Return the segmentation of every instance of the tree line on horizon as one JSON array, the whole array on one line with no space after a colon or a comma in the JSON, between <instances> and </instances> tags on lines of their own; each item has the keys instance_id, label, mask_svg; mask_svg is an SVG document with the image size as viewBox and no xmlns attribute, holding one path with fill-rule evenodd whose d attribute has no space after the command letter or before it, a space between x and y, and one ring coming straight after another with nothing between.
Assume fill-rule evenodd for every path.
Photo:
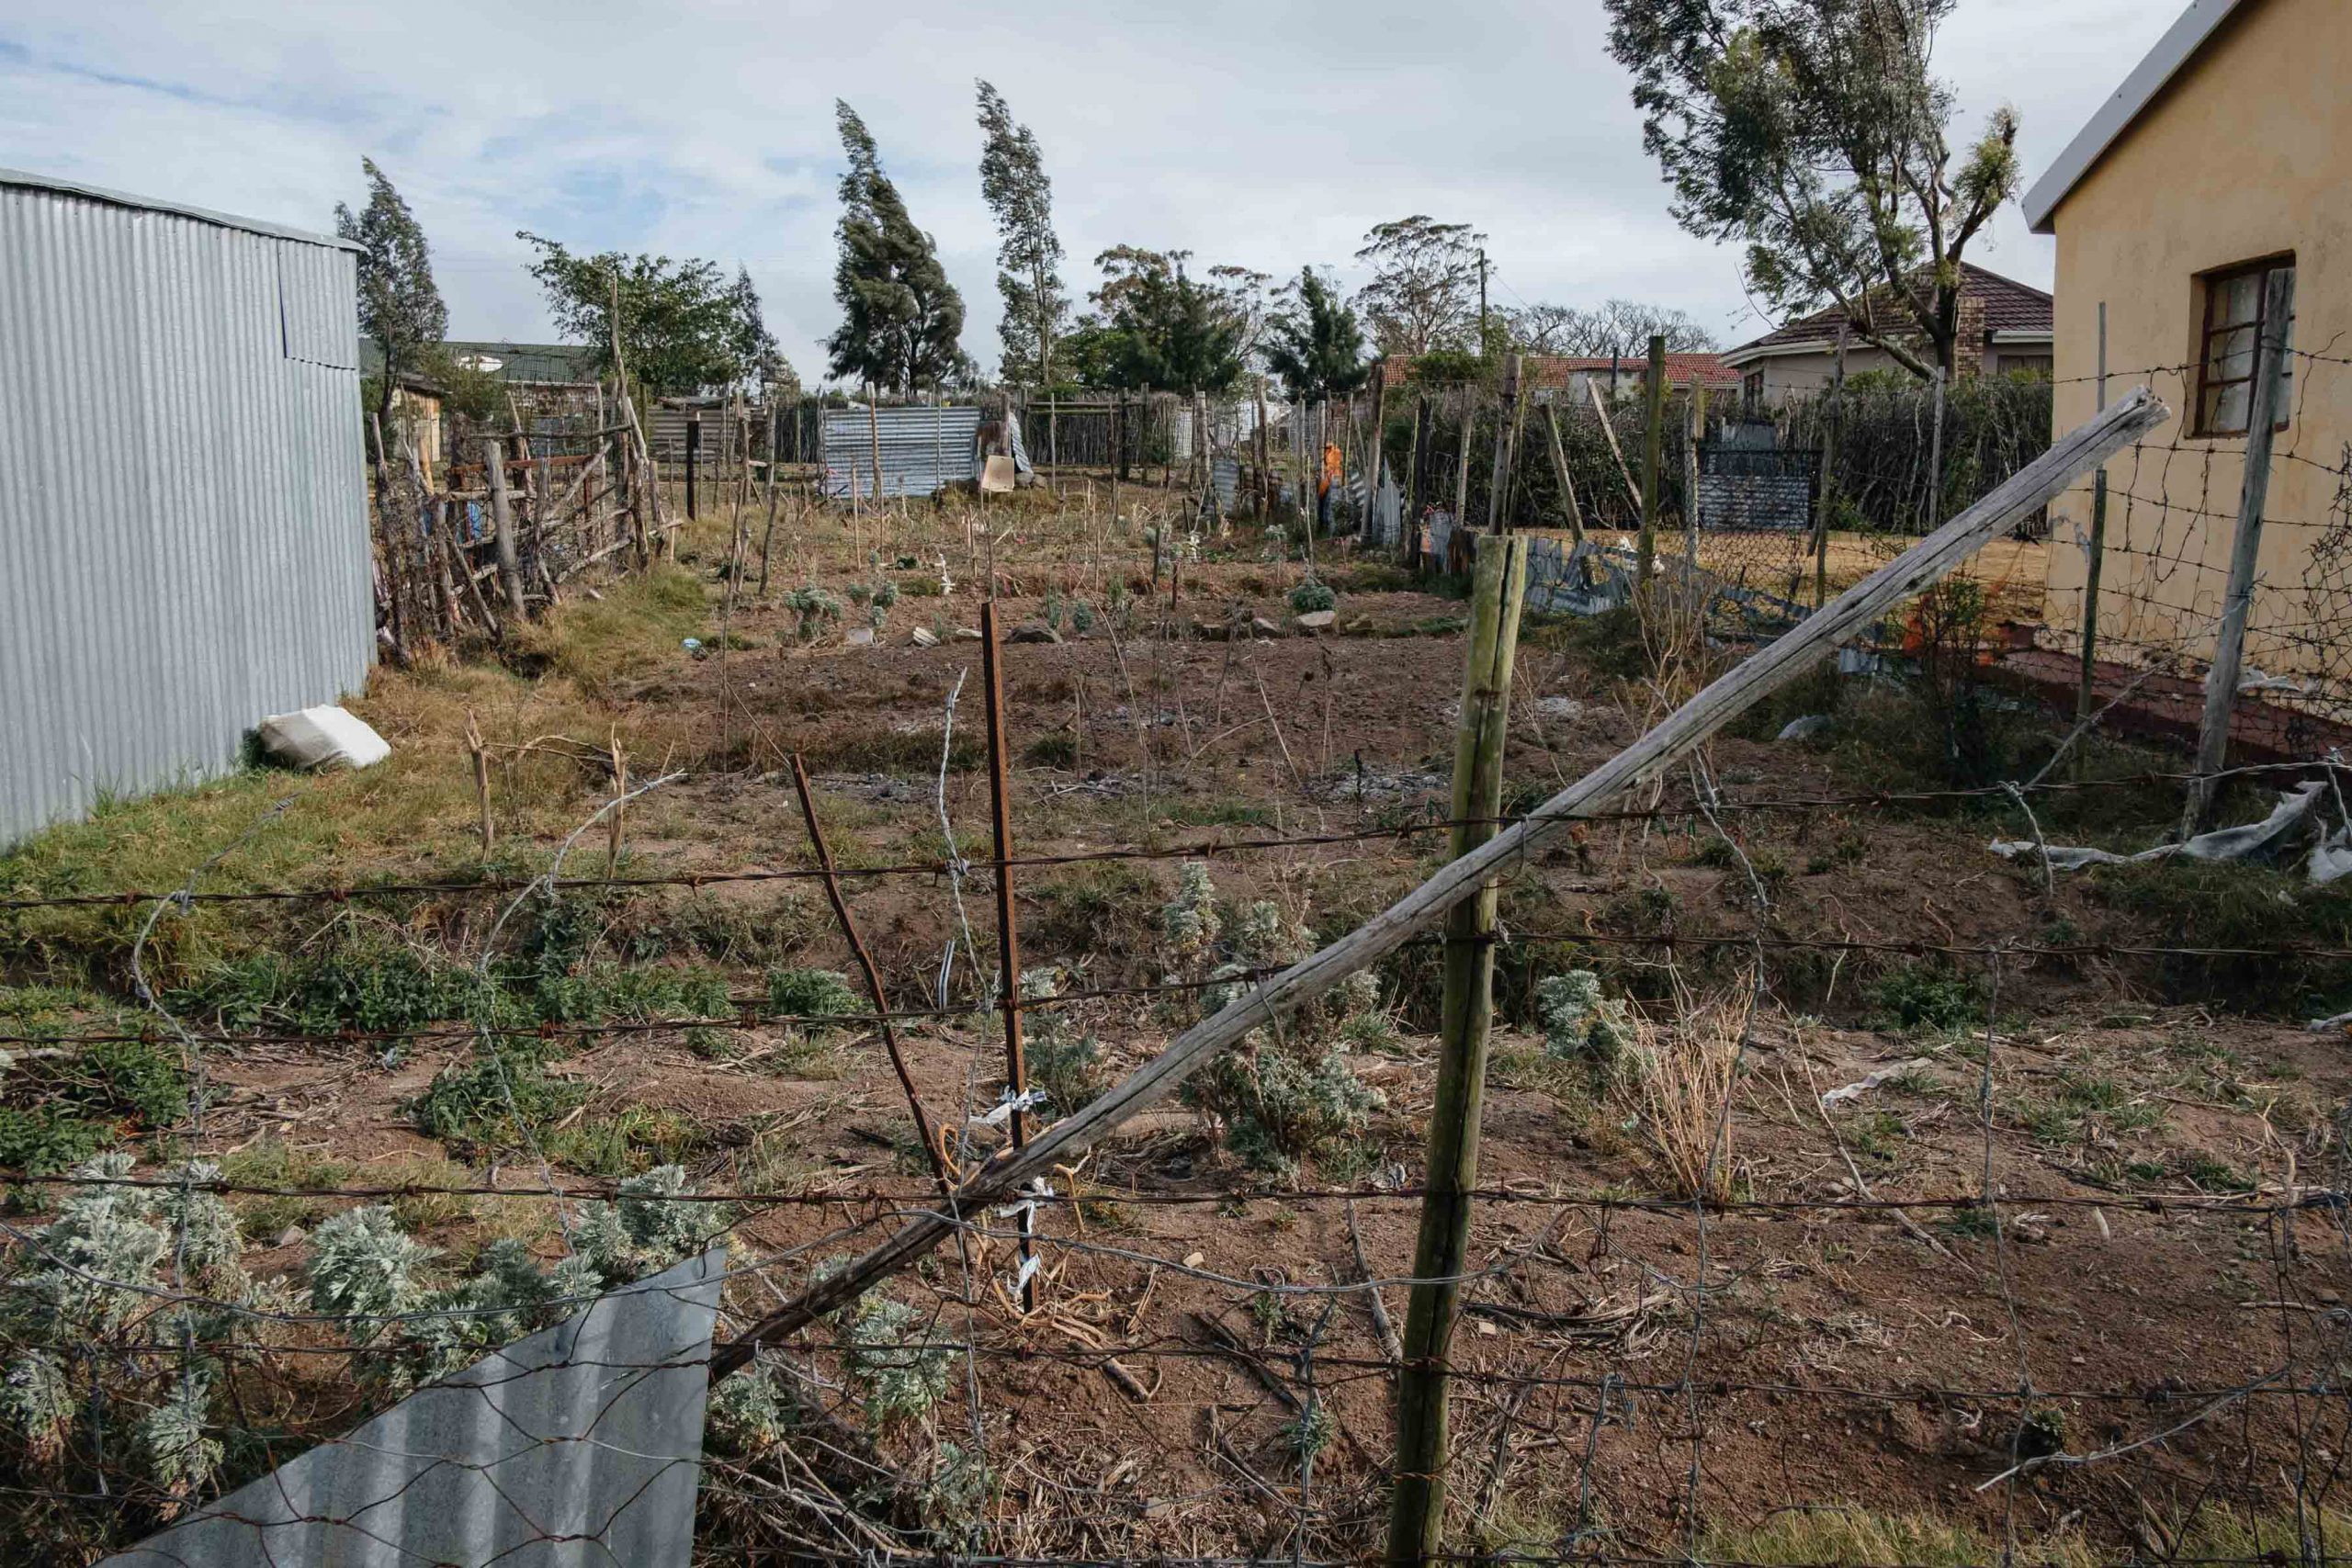
<instances>
[{"instance_id":1,"label":"tree line on horizon","mask_svg":"<svg viewBox=\"0 0 2352 1568\"><path fill-rule=\"evenodd\" d=\"M1998 108L1954 168L1954 95L1929 69L1936 32L1958 0L1604 0L1612 54L1631 71L1647 150L1659 163L1678 223L1695 235L1741 245L1743 283L1783 320L1840 305L1857 334L1917 377L1957 368L1960 265L1967 246L2018 186L2014 110ZM1092 258L1100 280L1080 307L1069 291L1043 150L992 84L976 83L981 192L999 230L1000 380L1022 387L1226 393L1257 372L1278 378L1286 397L1346 396L1370 376L1369 354L1411 355L1422 380L1477 379L1511 352L1638 356L1655 333L1677 352L1717 346L1686 312L1620 299L1591 309L1545 302L1502 310L1488 301L1496 269L1476 228L1419 213L1374 225L1353 256L1368 276L1352 296L1311 265L1284 279L1228 262L1201 265L1192 251L1120 243ZM749 270L646 254L576 254L556 240L520 231L558 329L661 396L732 385L794 386L798 378L765 324ZM980 384L981 369L961 345L967 307L854 107L835 102L843 156L833 290L842 319L825 344L828 377L896 397ZM452 369L437 352L447 322L422 229L380 168L363 159L369 199L358 213L338 204L337 231L360 245L360 324L385 361L379 408L399 373Z\"/></svg>"}]
</instances>

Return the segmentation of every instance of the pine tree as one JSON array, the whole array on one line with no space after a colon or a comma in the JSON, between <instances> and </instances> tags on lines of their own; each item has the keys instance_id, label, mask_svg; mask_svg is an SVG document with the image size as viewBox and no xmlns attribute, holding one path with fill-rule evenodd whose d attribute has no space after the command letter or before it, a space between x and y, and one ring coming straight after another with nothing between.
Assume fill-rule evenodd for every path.
<instances>
[{"instance_id":1,"label":"pine tree","mask_svg":"<svg viewBox=\"0 0 2352 1568\"><path fill-rule=\"evenodd\" d=\"M842 325L828 342L831 373L910 393L917 386L960 375L966 363L958 344L965 315L964 302L941 266L932 237L916 228L895 185L883 171L873 138L850 105L837 100L837 119L849 165L839 186L843 209L837 231L840 247L834 294L845 315Z\"/></svg>"},{"instance_id":2,"label":"pine tree","mask_svg":"<svg viewBox=\"0 0 2352 1568\"><path fill-rule=\"evenodd\" d=\"M387 414L400 374L419 365L424 350L441 342L447 329L447 310L432 275L427 239L403 199L372 159L362 158L362 167L369 184L369 200L358 214L338 202L335 211L337 235L359 245L357 294L360 330L379 345L383 361L378 400L378 414Z\"/></svg>"},{"instance_id":3,"label":"pine tree","mask_svg":"<svg viewBox=\"0 0 2352 1568\"><path fill-rule=\"evenodd\" d=\"M1001 95L986 80L978 81L978 123L986 135L980 168L983 197L995 215L1001 236L998 285L1005 309L999 331L1002 346L1002 376L1012 381L1050 386L1055 378L1055 349L1070 309L1057 265L1064 252L1052 223L1051 187L1036 141L1028 128L1015 123Z\"/></svg>"}]
</instances>

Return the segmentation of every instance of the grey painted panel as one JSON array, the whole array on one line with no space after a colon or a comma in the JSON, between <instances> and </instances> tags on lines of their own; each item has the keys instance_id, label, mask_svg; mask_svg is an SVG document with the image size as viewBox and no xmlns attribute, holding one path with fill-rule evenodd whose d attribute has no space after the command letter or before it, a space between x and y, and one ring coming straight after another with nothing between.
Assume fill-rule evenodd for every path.
<instances>
[{"instance_id":1,"label":"grey painted panel","mask_svg":"<svg viewBox=\"0 0 2352 1568\"><path fill-rule=\"evenodd\" d=\"M712 1335L726 1253L722 1247L601 1297L578 1317L513 1345L218 1501L100 1566L107 1568L241 1568L249 1563L301 1563L307 1568L416 1568L420 1563L550 1568L620 1563L647 1568L685 1568L691 1556Z\"/></svg>"},{"instance_id":2,"label":"grey painted panel","mask_svg":"<svg viewBox=\"0 0 2352 1568\"><path fill-rule=\"evenodd\" d=\"M363 683L374 648L368 536L357 416L355 261L349 252L166 210L0 180L0 843L87 809L103 795L142 791L217 773L235 764L244 734L269 713L334 700Z\"/></svg>"},{"instance_id":3,"label":"grey painted panel","mask_svg":"<svg viewBox=\"0 0 2352 1568\"><path fill-rule=\"evenodd\" d=\"M882 495L914 496L933 494L948 483L970 479L978 474L977 445L980 411L968 407L910 407L876 410L882 460ZM823 424L823 494L839 499L875 495L872 451L877 434L866 410L827 410Z\"/></svg>"}]
</instances>

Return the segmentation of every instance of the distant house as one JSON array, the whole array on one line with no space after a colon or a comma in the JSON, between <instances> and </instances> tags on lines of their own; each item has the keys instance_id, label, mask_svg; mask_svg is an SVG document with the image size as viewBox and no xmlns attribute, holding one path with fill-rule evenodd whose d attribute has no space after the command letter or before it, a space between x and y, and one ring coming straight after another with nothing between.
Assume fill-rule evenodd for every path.
<instances>
[{"instance_id":1,"label":"distant house","mask_svg":"<svg viewBox=\"0 0 2352 1568\"><path fill-rule=\"evenodd\" d=\"M2112 396L2146 384L2175 409L2175 419L2144 439L2163 457L2114 484L2109 515L2099 612L2102 643L2117 650L2160 646L2194 659L2209 656L2233 541L2257 329L2267 278L2281 269L2296 275L2290 340L2332 357L2291 361L2277 448L2305 460L2274 460L2246 659L2270 673L2310 670L2342 657L2341 567L2352 434L2352 366L2339 362L2352 335L2352 236L2346 193L2352 155L2352 6L2342 0L2196 0L2025 196L2026 215L2036 231L2056 235L2058 292L2054 426L2063 433L2094 414L2102 310ZM2087 570L2089 492L2085 486L2055 502L2046 619L2054 631L2079 627Z\"/></svg>"},{"instance_id":2,"label":"distant house","mask_svg":"<svg viewBox=\"0 0 2352 1568\"><path fill-rule=\"evenodd\" d=\"M447 340L438 346L457 367L494 376L513 386L594 387L599 379L597 350L578 344ZM361 341L362 374L373 377L380 372L383 358L372 341Z\"/></svg>"},{"instance_id":3,"label":"distant house","mask_svg":"<svg viewBox=\"0 0 2352 1568\"><path fill-rule=\"evenodd\" d=\"M1639 397L1646 380L1646 353L1617 357L1532 354L1524 356L1525 386L1540 397L1554 393L1578 403L1589 400L1588 383L1611 400ZM1669 391L1680 391L1696 383L1708 389L1711 395L1728 392L1739 386L1740 374L1727 364L1725 356L1711 353L1671 353L1667 355L1667 382ZM1384 383L1392 389L1409 384L1415 355L1392 354L1382 360Z\"/></svg>"},{"instance_id":4,"label":"distant house","mask_svg":"<svg viewBox=\"0 0 2352 1568\"><path fill-rule=\"evenodd\" d=\"M2053 302L2052 295L1971 264L1962 263L1960 310L1962 374L2050 373L2052 365ZM1833 380L1839 328L1849 321L1844 306L1832 306L1733 349L1720 357L1741 377L1744 401L1753 410L1824 390ZM1846 368L1849 376L1898 366L1894 356L1850 333ZM1899 318L1900 305L1881 304L1877 319Z\"/></svg>"}]
</instances>

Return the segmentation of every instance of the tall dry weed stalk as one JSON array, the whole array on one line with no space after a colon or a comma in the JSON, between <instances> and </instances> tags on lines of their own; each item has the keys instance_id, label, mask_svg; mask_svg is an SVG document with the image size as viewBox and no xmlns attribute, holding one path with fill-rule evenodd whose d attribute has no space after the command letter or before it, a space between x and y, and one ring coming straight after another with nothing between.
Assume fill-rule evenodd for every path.
<instances>
[{"instance_id":1,"label":"tall dry weed stalk","mask_svg":"<svg viewBox=\"0 0 2352 1568\"><path fill-rule=\"evenodd\" d=\"M1732 1123L1725 1111L1736 1073L1747 1008L1744 995L1703 1001L1679 995L1673 1018L1663 1022L1636 1021L1642 1067L1627 1091L1678 1197L1721 1203L1734 1197L1737 1170Z\"/></svg>"}]
</instances>

